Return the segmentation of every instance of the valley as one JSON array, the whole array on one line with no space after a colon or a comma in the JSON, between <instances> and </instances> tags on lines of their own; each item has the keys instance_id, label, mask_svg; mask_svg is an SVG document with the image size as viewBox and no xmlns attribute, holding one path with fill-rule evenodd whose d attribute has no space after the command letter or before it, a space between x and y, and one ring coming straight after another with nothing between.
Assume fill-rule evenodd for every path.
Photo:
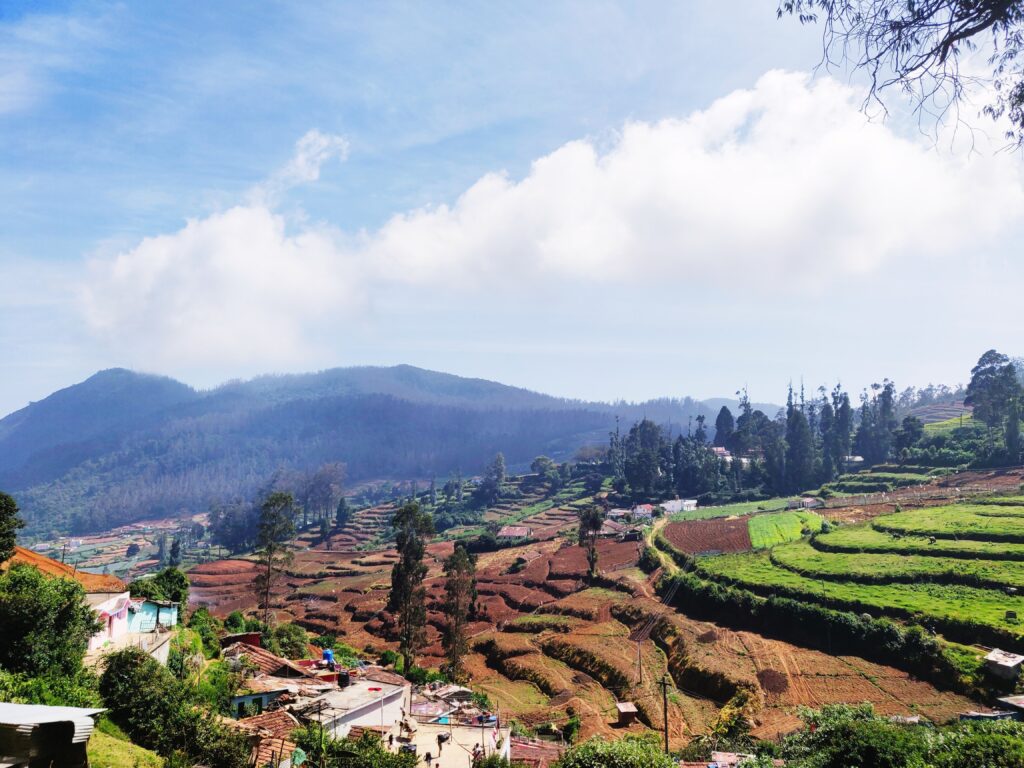
<instances>
[{"instance_id":1,"label":"valley","mask_svg":"<svg viewBox=\"0 0 1024 768\"><path fill-rule=\"evenodd\" d=\"M539 498L526 478L510 478L512 497L486 510L482 518L497 527L512 522L530 529L529 541L478 554L476 573L479 612L468 627L470 650L465 663L472 687L486 695L499 710L531 730L579 719L581 738L664 729L659 681L666 675L670 683L668 722L671 743L678 748L715 727L727 704L740 702L756 737L773 738L798 726L797 707L869 701L880 714L921 716L939 723L986 704L976 685L984 648L950 644L963 666L963 681L937 684L892 662L792 641L769 627L759 632L734 615L708 616L704 610L692 610L671 585L679 563L706 582L741 587L762 596L789 594L829 607L903 619L932 620L954 641L1000 640L1006 648L1019 648L1017 631L1001 620L1022 599L997 589L1017 583L1015 567L985 570L985 559L963 561L982 580L967 587L972 571L952 569L944 558L919 555L912 559L854 551L850 542L900 516L931 515L939 523L962 510L1005 511L1008 526L1016 525L1015 508L974 502L1024 481L1021 471L960 473L889 493L830 498L818 509L786 510L788 499L693 510L656 518L637 542L601 537L597 543L599 578L588 581L586 551L575 542L579 510L609 494L589 497L579 483L569 484L555 500ZM323 542L308 532L296 539L294 558L273 598L278 621L293 621L315 633L327 634L373 656L398 647L395 619L385 608L396 553L383 540L395 507L389 504L358 510ZM193 601L220 615L256 607L251 584L256 567L247 556L193 566L189 572ZM445 626L442 561L476 529L456 527L426 546L427 641L416 663L435 668L444 662L440 636ZM638 722L618 726L615 705L620 700L636 704ZM968 637L962 606L990 633ZM968 494L972 504L954 504ZM893 512L898 502L908 511Z\"/></svg>"}]
</instances>

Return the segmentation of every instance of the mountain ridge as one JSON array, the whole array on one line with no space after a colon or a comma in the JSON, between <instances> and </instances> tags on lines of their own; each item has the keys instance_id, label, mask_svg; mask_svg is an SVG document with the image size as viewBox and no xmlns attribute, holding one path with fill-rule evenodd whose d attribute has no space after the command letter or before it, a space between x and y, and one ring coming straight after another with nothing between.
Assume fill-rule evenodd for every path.
<instances>
[{"instance_id":1,"label":"mountain ridge","mask_svg":"<svg viewBox=\"0 0 1024 768\"><path fill-rule=\"evenodd\" d=\"M208 390L195 389L169 377L109 368L0 419L0 488L16 493L33 531L90 530L137 519L205 509L217 501L251 496L277 472L306 473L325 463L344 462L350 481L443 476L457 470L473 475L499 450L505 453L510 466L523 465L541 452L566 459L583 445L604 442L618 419L622 430L644 416L682 431L701 414L712 427L721 399L714 400L714 410L691 398L663 398L642 403L604 403L562 398L490 381L403 365L334 368L312 373L269 375L225 383Z\"/></svg>"}]
</instances>

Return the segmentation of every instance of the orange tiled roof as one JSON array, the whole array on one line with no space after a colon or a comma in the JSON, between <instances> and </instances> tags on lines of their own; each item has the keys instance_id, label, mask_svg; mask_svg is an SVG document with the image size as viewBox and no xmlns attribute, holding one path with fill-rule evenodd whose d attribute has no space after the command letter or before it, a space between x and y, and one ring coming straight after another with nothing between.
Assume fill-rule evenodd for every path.
<instances>
[{"instance_id":1,"label":"orange tiled roof","mask_svg":"<svg viewBox=\"0 0 1024 768\"><path fill-rule=\"evenodd\" d=\"M312 671L307 670L287 659L278 656L265 649L242 642L237 642L222 650L222 655L228 658L244 656L264 674L273 676L294 677L313 677Z\"/></svg>"},{"instance_id":2,"label":"orange tiled roof","mask_svg":"<svg viewBox=\"0 0 1024 768\"><path fill-rule=\"evenodd\" d=\"M282 762L290 757L297 745L290 739L291 733L301 726L289 712L279 709L235 721L234 726L241 730L253 734L255 741L253 745L252 764L258 768L270 765L276 768Z\"/></svg>"},{"instance_id":3,"label":"orange tiled roof","mask_svg":"<svg viewBox=\"0 0 1024 768\"><path fill-rule=\"evenodd\" d=\"M15 553L7 562L0 564L0 570L5 570L13 564L22 564L31 565L47 575L72 579L80 583L87 593L125 592L127 588L123 581L112 575L94 574L78 570L71 566L60 562L28 549L21 547L15 547Z\"/></svg>"}]
</instances>

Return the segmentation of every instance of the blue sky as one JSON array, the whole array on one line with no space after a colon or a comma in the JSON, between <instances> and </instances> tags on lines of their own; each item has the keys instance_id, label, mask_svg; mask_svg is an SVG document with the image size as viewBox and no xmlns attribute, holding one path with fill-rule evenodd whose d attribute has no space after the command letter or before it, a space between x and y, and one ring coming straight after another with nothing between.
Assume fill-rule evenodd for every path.
<instances>
[{"instance_id":1,"label":"blue sky","mask_svg":"<svg viewBox=\"0 0 1024 768\"><path fill-rule=\"evenodd\" d=\"M974 358L993 345L1017 354L1021 189L1020 156L994 153L983 140L974 154L921 135L896 103L889 121L870 120L858 109L864 92L841 73L809 75L819 57L817 30L776 19L774 2L638 3L10 3L0 10L0 311L0 414L109 366L125 366L168 374L199 386L257 373L401 362L500 380L558 394L600 399L728 395L745 382L758 399L777 401L790 378L862 386L887 375L902 385L962 381Z\"/></svg>"}]
</instances>

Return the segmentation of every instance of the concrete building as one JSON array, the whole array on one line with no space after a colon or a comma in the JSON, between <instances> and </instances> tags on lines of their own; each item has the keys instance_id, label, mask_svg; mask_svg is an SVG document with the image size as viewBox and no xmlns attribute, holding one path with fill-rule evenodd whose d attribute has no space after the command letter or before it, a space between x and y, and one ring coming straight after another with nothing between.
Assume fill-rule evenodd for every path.
<instances>
[{"instance_id":1,"label":"concrete building","mask_svg":"<svg viewBox=\"0 0 1024 768\"><path fill-rule=\"evenodd\" d=\"M345 738L353 726L376 726L387 729L402 721L411 710L411 685L403 681L402 685L365 678L356 678L346 687L329 690L302 706L298 713L304 721L321 723L326 731L335 738Z\"/></svg>"},{"instance_id":2,"label":"concrete building","mask_svg":"<svg viewBox=\"0 0 1024 768\"><path fill-rule=\"evenodd\" d=\"M684 511L692 511L697 509L698 503L696 499L676 499L663 502L660 505L666 514L672 514Z\"/></svg>"},{"instance_id":3,"label":"concrete building","mask_svg":"<svg viewBox=\"0 0 1024 768\"><path fill-rule=\"evenodd\" d=\"M494 755L510 760L511 753L511 728L499 725L494 719L477 724L453 723L416 723L413 731L404 730L403 734L396 743L397 751L413 751L419 760L433 768L439 764L442 768L471 768L475 753L485 758Z\"/></svg>"}]
</instances>

